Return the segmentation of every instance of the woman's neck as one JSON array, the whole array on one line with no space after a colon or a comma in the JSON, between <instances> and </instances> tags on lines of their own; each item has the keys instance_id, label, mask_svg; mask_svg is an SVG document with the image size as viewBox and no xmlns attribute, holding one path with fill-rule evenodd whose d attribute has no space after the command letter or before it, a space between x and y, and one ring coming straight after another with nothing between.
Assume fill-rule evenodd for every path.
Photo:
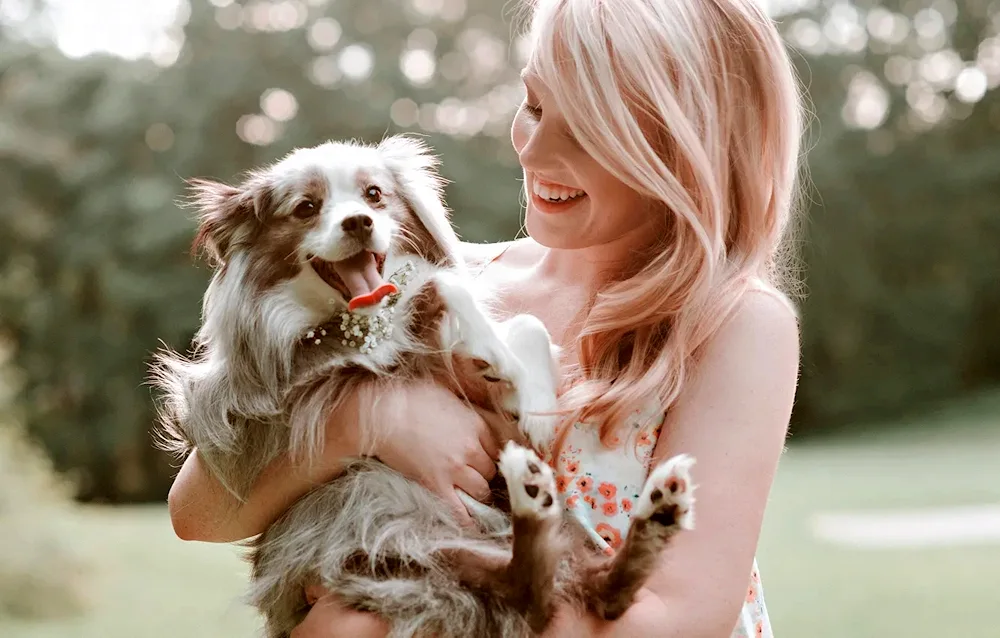
<instances>
[{"instance_id":1,"label":"woman's neck","mask_svg":"<svg viewBox=\"0 0 1000 638\"><path fill-rule=\"evenodd\" d=\"M611 241L597 245L574 249L544 247L529 239L534 245L535 251L538 256L535 265L535 275L542 281L582 288L587 296L593 297L611 280L617 279L634 265L637 253L643 251L649 243L651 229L643 227L634 229Z\"/></svg>"}]
</instances>

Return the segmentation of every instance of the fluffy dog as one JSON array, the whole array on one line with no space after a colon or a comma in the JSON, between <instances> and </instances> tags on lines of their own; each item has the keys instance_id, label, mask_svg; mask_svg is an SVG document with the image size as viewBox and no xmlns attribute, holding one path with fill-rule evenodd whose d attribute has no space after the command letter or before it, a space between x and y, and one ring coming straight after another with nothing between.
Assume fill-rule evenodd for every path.
<instances>
[{"instance_id":1,"label":"fluffy dog","mask_svg":"<svg viewBox=\"0 0 1000 638\"><path fill-rule=\"evenodd\" d=\"M523 638L542 632L560 600L614 619L625 611L673 533L692 526L691 458L675 456L652 472L637 505L632 528L621 550L613 557L598 555L571 523L563 519L552 470L536 455L551 441L555 422L557 375L554 349L542 323L527 314L496 322L472 292L442 198L436 162L421 143L394 136L375 146L338 142L296 151L267 169L251 172L239 187L197 179L192 185L201 224L194 248L206 251L217 267L204 299L202 324L191 357L160 353L153 379L161 394L161 430L166 446L183 455L196 447L208 467L236 497L244 500L261 470L280 453L310 456L321 448L326 416L366 382L431 377L460 391L479 384L516 426L497 435L509 441L500 458L500 471L507 484L510 514L466 499L477 528L463 529L438 497L373 459L354 460L340 477L302 498L261 536L251 541L252 583L250 601L264 614L269 637L287 636L308 610L304 588L321 583L349 606L376 612L390 621L394 638L421 636ZM385 436L387 424L373 423L369 435Z\"/></svg>"}]
</instances>

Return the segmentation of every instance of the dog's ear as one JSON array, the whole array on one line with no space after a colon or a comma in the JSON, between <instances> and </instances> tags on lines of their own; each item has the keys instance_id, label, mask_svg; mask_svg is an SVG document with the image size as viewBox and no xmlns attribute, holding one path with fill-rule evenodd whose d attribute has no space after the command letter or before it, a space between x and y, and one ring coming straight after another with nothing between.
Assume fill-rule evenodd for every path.
<instances>
[{"instance_id":1,"label":"dog's ear","mask_svg":"<svg viewBox=\"0 0 1000 638\"><path fill-rule=\"evenodd\" d=\"M404 136L393 136L381 141L377 149L385 164L392 173L401 197L429 234L439 251L438 260L443 265L465 268L459 250L459 240L450 222L449 213L443 202L443 187L445 182L437 172L439 160L421 140Z\"/></svg>"},{"instance_id":2,"label":"dog's ear","mask_svg":"<svg viewBox=\"0 0 1000 638\"><path fill-rule=\"evenodd\" d=\"M215 265L225 264L235 240L242 234L251 235L255 224L263 220L274 208L273 191L258 179L252 179L239 188L211 180L194 179L188 181L191 205L198 211L199 228L191 248L193 256L204 252Z\"/></svg>"}]
</instances>

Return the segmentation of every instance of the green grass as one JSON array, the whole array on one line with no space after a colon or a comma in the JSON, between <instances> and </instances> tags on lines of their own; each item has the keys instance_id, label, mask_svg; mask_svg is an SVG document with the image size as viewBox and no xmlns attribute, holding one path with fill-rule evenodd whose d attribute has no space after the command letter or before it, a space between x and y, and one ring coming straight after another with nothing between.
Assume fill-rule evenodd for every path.
<instances>
[{"instance_id":1,"label":"green grass","mask_svg":"<svg viewBox=\"0 0 1000 638\"><path fill-rule=\"evenodd\" d=\"M871 550L840 547L813 539L808 523L815 513L937 506L1000 503L1000 397L987 397L913 420L909 428L860 428L848 437L794 443L782 463L767 514L759 554L766 596L778 638L985 638L997 635L996 617L1000 596L995 574L1000 573L1000 544L959 548ZM216 638L254 636L258 625L253 614L238 602L246 580L246 568L233 547L183 543L173 538L164 509L156 507L86 508L66 532L101 563L90 587L91 612L78 618L37 623L0 621L0 636L15 638Z\"/></svg>"},{"instance_id":2,"label":"green grass","mask_svg":"<svg viewBox=\"0 0 1000 638\"><path fill-rule=\"evenodd\" d=\"M87 555L99 561L89 583L90 612L79 617L53 621L35 622L0 620L0 638L250 638L259 634L255 613L239 601L247 582L247 568L235 547L181 542L173 536L165 507L128 507L124 508L86 507L65 532L74 536Z\"/></svg>"},{"instance_id":3,"label":"green grass","mask_svg":"<svg viewBox=\"0 0 1000 638\"><path fill-rule=\"evenodd\" d=\"M847 439L815 441L793 446L783 460L767 512L758 554L768 607L778 637L808 638L984 638L997 636L996 612L1000 607L1000 590L995 579L1000 570L1000 544L926 549L874 549L838 547L815 539L809 529L810 516L818 512L865 511L1000 503L1000 397L984 397L913 420L909 428L865 428Z\"/></svg>"}]
</instances>

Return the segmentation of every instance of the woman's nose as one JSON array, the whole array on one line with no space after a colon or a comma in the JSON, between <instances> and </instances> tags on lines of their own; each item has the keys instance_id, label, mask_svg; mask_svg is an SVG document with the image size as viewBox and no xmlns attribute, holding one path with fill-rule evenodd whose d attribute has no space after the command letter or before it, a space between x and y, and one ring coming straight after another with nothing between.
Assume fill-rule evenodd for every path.
<instances>
[{"instance_id":1,"label":"woman's nose","mask_svg":"<svg viewBox=\"0 0 1000 638\"><path fill-rule=\"evenodd\" d=\"M525 132L523 144L518 151L519 160L521 165L525 170L543 172L547 167L551 167L556 159L558 150L553 143L551 136L542 123L531 125Z\"/></svg>"}]
</instances>

